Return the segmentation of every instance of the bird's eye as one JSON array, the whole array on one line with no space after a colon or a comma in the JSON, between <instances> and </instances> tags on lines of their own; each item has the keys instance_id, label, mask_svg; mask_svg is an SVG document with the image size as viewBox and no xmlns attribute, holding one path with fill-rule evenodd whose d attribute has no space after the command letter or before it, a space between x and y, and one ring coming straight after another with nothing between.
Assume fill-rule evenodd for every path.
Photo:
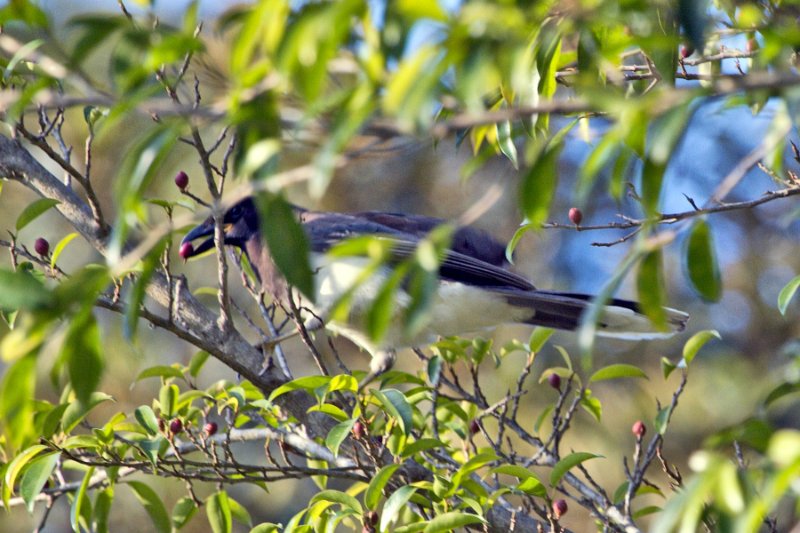
<instances>
[{"instance_id":1,"label":"bird's eye","mask_svg":"<svg viewBox=\"0 0 800 533\"><path fill-rule=\"evenodd\" d=\"M242 212L242 210L241 206L236 206L231 210L230 214L232 218L237 219L241 216Z\"/></svg>"}]
</instances>

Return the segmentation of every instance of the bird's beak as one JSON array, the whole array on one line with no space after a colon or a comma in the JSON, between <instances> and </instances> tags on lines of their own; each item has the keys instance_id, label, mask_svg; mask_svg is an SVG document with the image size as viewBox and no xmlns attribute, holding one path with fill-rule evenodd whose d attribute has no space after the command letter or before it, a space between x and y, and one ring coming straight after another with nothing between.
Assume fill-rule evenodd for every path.
<instances>
[{"instance_id":1,"label":"bird's beak","mask_svg":"<svg viewBox=\"0 0 800 533\"><path fill-rule=\"evenodd\" d=\"M180 253L181 257L185 260L203 253L214 247L214 224L213 219L209 219L191 230L181 241ZM195 240L200 238L211 236L196 247L190 244Z\"/></svg>"}]
</instances>

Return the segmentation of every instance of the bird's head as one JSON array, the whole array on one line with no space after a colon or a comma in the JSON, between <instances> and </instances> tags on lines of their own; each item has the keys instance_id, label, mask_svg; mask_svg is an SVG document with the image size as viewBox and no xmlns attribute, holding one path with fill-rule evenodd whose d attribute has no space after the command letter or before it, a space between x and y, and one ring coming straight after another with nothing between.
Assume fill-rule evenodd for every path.
<instances>
[{"instance_id":1,"label":"bird's head","mask_svg":"<svg viewBox=\"0 0 800 533\"><path fill-rule=\"evenodd\" d=\"M259 232L259 220L255 204L251 198L245 198L231 207L225 212L223 220L224 244L243 248L248 240ZM214 219L210 215L204 222L191 230L181 241L180 256L185 260L200 254L214 247ZM207 238L196 246L193 242L203 237Z\"/></svg>"}]
</instances>

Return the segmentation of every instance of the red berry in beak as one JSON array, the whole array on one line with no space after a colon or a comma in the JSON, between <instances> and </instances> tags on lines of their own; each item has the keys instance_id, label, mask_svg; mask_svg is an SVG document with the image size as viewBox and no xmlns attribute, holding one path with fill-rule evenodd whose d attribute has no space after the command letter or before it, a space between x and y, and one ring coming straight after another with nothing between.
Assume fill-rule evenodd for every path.
<instances>
[{"instance_id":1,"label":"red berry in beak","mask_svg":"<svg viewBox=\"0 0 800 533\"><path fill-rule=\"evenodd\" d=\"M180 257L185 261L192 256L194 252L194 248L191 242L188 242L181 245L179 252Z\"/></svg>"}]
</instances>

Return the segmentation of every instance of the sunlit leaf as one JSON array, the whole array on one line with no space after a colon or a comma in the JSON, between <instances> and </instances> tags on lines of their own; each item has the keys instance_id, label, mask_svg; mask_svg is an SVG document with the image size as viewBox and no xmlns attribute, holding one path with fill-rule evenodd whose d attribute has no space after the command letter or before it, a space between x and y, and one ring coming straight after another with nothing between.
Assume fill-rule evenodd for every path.
<instances>
[{"instance_id":1,"label":"sunlit leaf","mask_svg":"<svg viewBox=\"0 0 800 533\"><path fill-rule=\"evenodd\" d=\"M441 533L449 531L472 524L486 523L485 519L476 515L457 511L453 511L437 515L432 519L424 529L424 533Z\"/></svg>"},{"instance_id":2,"label":"sunlit leaf","mask_svg":"<svg viewBox=\"0 0 800 533\"><path fill-rule=\"evenodd\" d=\"M685 344L683 350L683 364L687 365L691 363L698 352L704 345L712 339L721 339L720 334L715 330L704 330L693 335Z\"/></svg>"},{"instance_id":3,"label":"sunlit leaf","mask_svg":"<svg viewBox=\"0 0 800 533\"><path fill-rule=\"evenodd\" d=\"M575 452L561 459L553 468L551 472L550 481L551 486L557 486L565 474L574 467L588 460L601 457L603 456L587 452Z\"/></svg>"},{"instance_id":4,"label":"sunlit leaf","mask_svg":"<svg viewBox=\"0 0 800 533\"><path fill-rule=\"evenodd\" d=\"M206 498L206 511L209 523L214 533L230 533L232 530L232 518L228 495L225 491L219 491Z\"/></svg>"},{"instance_id":5,"label":"sunlit leaf","mask_svg":"<svg viewBox=\"0 0 800 533\"><path fill-rule=\"evenodd\" d=\"M649 379L646 373L638 367L628 364L614 364L605 367L597 371L590 377L589 382L601 381L604 380L631 377Z\"/></svg>"},{"instance_id":6,"label":"sunlit leaf","mask_svg":"<svg viewBox=\"0 0 800 533\"><path fill-rule=\"evenodd\" d=\"M340 446L349 435L357 419L350 419L339 423L332 428L327 435L325 443L334 455L338 455L338 450Z\"/></svg>"},{"instance_id":7,"label":"sunlit leaf","mask_svg":"<svg viewBox=\"0 0 800 533\"><path fill-rule=\"evenodd\" d=\"M32 461L22 478L20 485L20 494L26 503L28 511L32 513L34 508L35 499L41 492L59 460L60 456L60 452L53 452L41 456Z\"/></svg>"},{"instance_id":8,"label":"sunlit leaf","mask_svg":"<svg viewBox=\"0 0 800 533\"><path fill-rule=\"evenodd\" d=\"M782 315L785 315L790 301L800 287L800 276L797 276L784 286L780 292L778 298L778 308Z\"/></svg>"},{"instance_id":9,"label":"sunlit leaf","mask_svg":"<svg viewBox=\"0 0 800 533\"><path fill-rule=\"evenodd\" d=\"M410 486L403 486L391 494L382 508L379 531L382 533L389 531L392 524L398 516L400 512L406 505L411 498L416 492L417 488Z\"/></svg>"},{"instance_id":10,"label":"sunlit leaf","mask_svg":"<svg viewBox=\"0 0 800 533\"><path fill-rule=\"evenodd\" d=\"M363 510L361 505L356 498L344 492L336 490L323 490L315 495L310 501L309 506L319 501L326 501L339 504L351 510L357 514L361 514Z\"/></svg>"},{"instance_id":11,"label":"sunlit leaf","mask_svg":"<svg viewBox=\"0 0 800 533\"><path fill-rule=\"evenodd\" d=\"M367 508L371 510L375 510L383 493L385 487L392 476L400 467L402 465L396 464L391 464L383 467L374 475L367 488L364 495L364 502Z\"/></svg>"},{"instance_id":12,"label":"sunlit leaf","mask_svg":"<svg viewBox=\"0 0 800 533\"><path fill-rule=\"evenodd\" d=\"M194 515L198 509L197 505L191 498L183 497L176 502L173 508L172 515L172 524L175 529L181 529Z\"/></svg>"},{"instance_id":13,"label":"sunlit leaf","mask_svg":"<svg viewBox=\"0 0 800 533\"><path fill-rule=\"evenodd\" d=\"M406 434L413 429L413 412L411 407L405 397L400 391L393 389L386 389L382 390L374 389L370 392L378 398L381 403L391 416L397 420L400 425L401 430Z\"/></svg>"},{"instance_id":14,"label":"sunlit leaf","mask_svg":"<svg viewBox=\"0 0 800 533\"><path fill-rule=\"evenodd\" d=\"M58 200L47 198L42 198L27 205L17 219L15 226L18 232L31 222L54 206L60 203Z\"/></svg>"}]
</instances>

